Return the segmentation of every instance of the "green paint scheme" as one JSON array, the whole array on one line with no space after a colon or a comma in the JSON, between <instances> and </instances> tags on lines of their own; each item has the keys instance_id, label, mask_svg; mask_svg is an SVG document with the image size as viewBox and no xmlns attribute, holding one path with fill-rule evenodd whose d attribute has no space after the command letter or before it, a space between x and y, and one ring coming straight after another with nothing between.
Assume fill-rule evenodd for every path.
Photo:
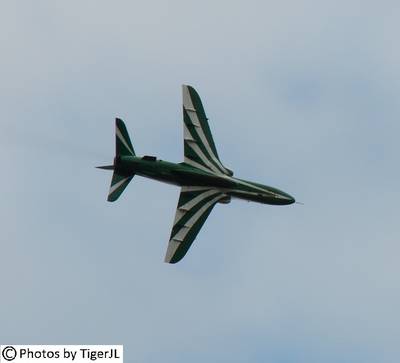
<instances>
[{"instance_id":1,"label":"green paint scheme","mask_svg":"<svg viewBox=\"0 0 400 363\"><path fill-rule=\"evenodd\" d=\"M276 205L287 205L295 202L294 198L281 190L261 184L233 177L233 172L221 164L201 100L194 88L184 85L183 90L184 151L184 163L175 163L159 160L153 156L137 157L125 125L121 119L116 119L116 154L113 165L105 166L99 168L114 171L107 201L113 202L117 200L134 176L137 175L180 186L181 192L165 259L169 263L176 263L184 257L216 203L229 203L233 197L255 202Z\"/></svg>"},{"instance_id":2,"label":"green paint scheme","mask_svg":"<svg viewBox=\"0 0 400 363\"><path fill-rule=\"evenodd\" d=\"M183 163L175 163L159 160L146 160L140 157L134 156L115 157L114 170L117 174L124 176L130 176L137 175L180 186L205 186L211 188L216 188L227 195L241 199L262 203L276 205L285 205L294 203L294 198L288 194L278 189L257 183L252 182L226 175L220 175L210 172L204 171Z\"/></svg>"}]
</instances>

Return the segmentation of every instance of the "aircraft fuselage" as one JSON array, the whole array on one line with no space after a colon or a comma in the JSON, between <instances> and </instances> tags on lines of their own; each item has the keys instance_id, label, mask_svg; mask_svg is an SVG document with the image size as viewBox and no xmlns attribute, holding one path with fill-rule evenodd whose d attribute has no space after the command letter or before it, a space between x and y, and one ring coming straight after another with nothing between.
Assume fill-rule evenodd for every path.
<instances>
[{"instance_id":1,"label":"aircraft fuselage","mask_svg":"<svg viewBox=\"0 0 400 363\"><path fill-rule=\"evenodd\" d=\"M173 163L157 159L151 156L138 157L136 156L121 156L116 158L115 157L113 169L122 175L129 176L137 175L180 186L207 186L221 190L225 194L232 197L266 204L279 205L287 205L295 202L294 198L288 194L278 189L272 187L222 174L218 174L193 167L185 163Z\"/></svg>"}]
</instances>

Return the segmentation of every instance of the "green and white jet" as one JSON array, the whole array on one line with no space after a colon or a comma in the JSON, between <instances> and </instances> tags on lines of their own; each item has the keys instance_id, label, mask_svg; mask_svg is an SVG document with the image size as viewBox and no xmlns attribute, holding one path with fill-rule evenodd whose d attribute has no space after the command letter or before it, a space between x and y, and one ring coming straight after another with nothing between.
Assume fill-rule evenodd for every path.
<instances>
[{"instance_id":1,"label":"green and white jet","mask_svg":"<svg viewBox=\"0 0 400 363\"><path fill-rule=\"evenodd\" d=\"M183 258L192 244L214 206L218 203L228 204L232 197L272 205L286 205L294 203L295 199L290 195L278 189L257 183L233 177L233 172L224 166L220 161L201 100L195 89L187 85L182 86L183 96L184 162L180 163L173 163L160 160L153 156L136 156L125 125L121 119L116 118L116 154L113 165L98 167L102 169L113 170L113 174L107 201L112 202L116 201L134 176L137 175L181 186L181 191L165 259L166 263L176 263Z\"/></svg>"}]
</instances>

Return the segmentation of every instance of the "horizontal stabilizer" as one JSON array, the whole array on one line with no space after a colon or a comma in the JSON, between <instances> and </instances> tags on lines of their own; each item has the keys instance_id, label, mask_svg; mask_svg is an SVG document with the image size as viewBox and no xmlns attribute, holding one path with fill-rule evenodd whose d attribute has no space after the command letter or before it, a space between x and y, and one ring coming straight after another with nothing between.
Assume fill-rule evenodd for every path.
<instances>
[{"instance_id":1,"label":"horizontal stabilizer","mask_svg":"<svg viewBox=\"0 0 400 363\"><path fill-rule=\"evenodd\" d=\"M132 175L128 176L124 176L114 172L112 179L110 188L107 200L110 202L113 202L117 200L125 189L134 176Z\"/></svg>"}]
</instances>

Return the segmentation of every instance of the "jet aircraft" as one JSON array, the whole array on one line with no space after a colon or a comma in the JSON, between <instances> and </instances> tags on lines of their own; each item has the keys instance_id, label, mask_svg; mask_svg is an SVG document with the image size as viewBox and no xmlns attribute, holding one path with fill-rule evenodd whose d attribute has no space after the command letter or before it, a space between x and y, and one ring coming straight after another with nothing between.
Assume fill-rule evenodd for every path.
<instances>
[{"instance_id":1,"label":"jet aircraft","mask_svg":"<svg viewBox=\"0 0 400 363\"><path fill-rule=\"evenodd\" d=\"M116 201L134 176L137 175L176 185L182 187L164 262L171 263L176 263L184 257L216 203L228 204L234 198L274 205L286 205L294 203L295 199L290 195L276 188L234 177L232 171L224 166L220 160L200 97L194 88L183 84L183 125L184 147L184 163L173 163L160 160L153 156L137 157L125 125L121 119L116 118L116 153L113 165L97 167L102 169L113 170L112 180L107 200L111 202Z\"/></svg>"}]
</instances>

